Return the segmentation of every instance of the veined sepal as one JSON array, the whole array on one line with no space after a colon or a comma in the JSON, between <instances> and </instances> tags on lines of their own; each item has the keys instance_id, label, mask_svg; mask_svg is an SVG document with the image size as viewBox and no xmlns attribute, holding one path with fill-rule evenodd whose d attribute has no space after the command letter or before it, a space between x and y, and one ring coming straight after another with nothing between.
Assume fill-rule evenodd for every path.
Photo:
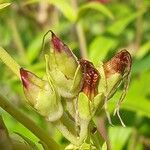
<instances>
[{"instance_id":1,"label":"veined sepal","mask_svg":"<svg viewBox=\"0 0 150 150\"><path fill-rule=\"evenodd\" d=\"M91 101L90 103L89 99L85 93L81 92L80 91L78 98L78 110L79 118L80 118L84 120L90 120L92 116L91 107L90 109L90 105Z\"/></svg>"},{"instance_id":2,"label":"veined sepal","mask_svg":"<svg viewBox=\"0 0 150 150\"><path fill-rule=\"evenodd\" d=\"M27 99L27 102L40 114L50 121L55 121L59 119L62 116L63 112L63 108L62 108L60 96L58 95L52 84L48 81L46 80L49 78L41 79L37 77L37 76L30 72L21 68L20 71L22 81L23 85L24 92Z\"/></svg>"},{"instance_id":3,"label":"veined sepal","mask_svg":"<svg viewBox=\"0 0 150 150\"><path fill-rule=\"evenodd\" d=\"M97 95L91 100L89 100L89 99L85 93L84 92L80 92L78 98L78 110L79 118L82 118L80 119L90 121L93 116L94 116L97 109L98 109L100 105L100 103L102 107L103 103L104 97L102 93L101 93Z\"/></svg>"},{"instance_id":4,"label":"veined sepal","mask_svg":"<svg viewBox=\"0 0 150 150\"><path fill-rule=\"evenodd\" d=\"M46 64L47 74L51 80L51 82L55 85L57 89L59 94L63 97L68 98L74 98L79 92L81 88L81 86L82 74L80 70L80 66L77 67L74 75L73 79L67 78L60 70L56 64L55 59L53 56L55 54L51 53L49 54L51 55L45 55ZM66 66L65 66L66 68L68 67Z\"/></svg>"}]
</instances>

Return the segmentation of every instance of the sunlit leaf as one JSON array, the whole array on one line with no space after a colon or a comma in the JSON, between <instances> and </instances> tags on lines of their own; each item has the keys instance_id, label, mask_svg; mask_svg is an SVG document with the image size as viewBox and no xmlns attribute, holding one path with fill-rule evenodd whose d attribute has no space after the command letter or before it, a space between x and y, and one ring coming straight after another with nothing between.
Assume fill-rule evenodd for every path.
<instances>
[{"instance_id":1,"label":"sunlit leaf","mask_svg":"<svg viewBox=\"0 0 150 150\"><path fill-rule=\"evenodd\" d=\"M129 15L123 18L123 17L120 19L116 21L116 19L114 23L115 24L111 24L108 28L107 31L116 36L120 35L128 25L132 22L140 15L142 15L140 14L144 12L143 11L139 13L136 12Z\"/></svg>"},{"instance_id":2,"label":"sunlit leaf","mask_svg":"<svg viewBox=\"0 0 150 150\"><path fill-rule=\"evenodd\" d=\"M114 39L109 37L101 36L99 36L97 37L90 43L89 52L89 56L92 62L97 65L100 62L98 61L102 61L106 56L109 51L109 50L114 49L117 45L118 43L119 42Z\"/></svg>"},{"instance_id":3,"label":"sunlit leaf","mask_svg":"<svg viewBox=\"0 0 150 150\"><path fill-rule=\"evenodd\" d=\"M12 3L4 3L0 4L0 9L2 9L10 5Z\"/></svg>"},{"instance_id":4,"label":"sunlit leaf","mask_svg":"<svg viewBox=\"0 0 150 150\"><path fill-rule=\"evenodd\" d=\"M6 127L1 116L0 117L0 149L5 149L3 150L9 149L7 150L12 149L12 145L8 132Z\"/></svg>"},{"instance_id":5,"label":"sunlit leaf","mask_svg":"<svg viewBox=\"0 0 150 150\"><path fill-rule=\"evenodd\" d=\"M14 59L8 54L6 50L4 50L1 46L0 48L0 60L11 70L13 70L11 71L15 74L20 78L20 71L19 73L20 68L19 64L14 60L16 59Z\"/></svg>"},{"instance_id":6,"label":"sunlit leaf","mask_svg":"<svg viewBox=\"0 0 150 150\"><path fill-rule=\"evenodd\" d=\"M76 19L76 14L74 9L71 5L69 0L49 0L49 3L52 4L59 9L62 13L70 22L74 22Z\"/></svg>"},{"instance_id":7,"label":"sunlit leaf","mask_svg":"<svg viewBox=\"0 0 150 150\"><path fill-rule=\"evenodd\" d=\"M137 50L136 56L138 59L142 58L144 55L150 51L150 42L147 42L143 44L138 51Z\"/></svg>"},{"instance_id":8,"label":"sunlit leaf","mask_svg":"<svg viewBox=\"0 0 150 150\"><path fill-rule=\"evenodd\" d=\"M149 82L150 84L150 72L144 72L146 73L142 73L140 77L132 80L131 78L131 83L125 99L124 100L121 106L121 108L125 108L124 109L136 112L142 115L150 118L150 102L147 97L150 93ZM117 101L119 99L121 92L119 92L111 99L110 104L109 102L111 109L113 106L113 109L115 105L114 101Z\"/></svg>"},{"instance_id":9,"label":"sunlit leaf","mask_svg":"<svg viewBox=\"0 0 150 150\"><path fill-rule=\"evenodd\" d=\"M113 150L122 150L127 140L128 140L132 130L131 129L131 128L116 127L109 127L109 136L111 148Z\"/></svg>"},{"instance_id":10,"label":"sunlit leaf","mask_svg":"<svg viewBox=\"0 0 150 150\"><path fill-rule=\"evenodd\" d=\"M28 5L33 4L39 2L41 0L27 0L23 2L24 7L26 5Z\"/></svg>"},{"instance_id":11,"label":"sunlit leaf","mask_svg":"<svg viewBox=\"0 0 150 150\"><path fill-rule=\"evenodd\" d=\"M42 42L43 34L41 34L39 35L33 39L34 40L30 42L30 44L27 49L27 56L30 63L32 63L37 57L38 59L38 57L40 54L42 46Z\"/></svg>"},{"instance_id":12,"label":"sunlit leaf","mask_svg":"<svg viewBox=\"0 0 150 150\"><path fill-rule=\"evenodd\" d=\"M82 17L82 15L86 13L90 10L95 10L103 14L107 17L111 19L115 18L114 17L111 11L104 5L100 3L94 2L90 2L88 3L83 4L85 5L80 6L79 10L78 11L78 19Z\"/></svg>"},{"instance_id":13,"label":"sunlit leaf","mask_svg":"<svg viewBox=\"0 0 150 150\"><path fill-rule=\"evenodd\" d=\"M132 74L140 73L144 72L148 70L150 70L150 55L146 56L144 59L138 60L136 60L133 64L132 70Z\"/></svg>"},{"instance_id":14,"label":"sunlit leaf","mask_svg":"<svg viewBox=\"0 0 150 150\"><path fill-rule=\"evenodd\" d=\"M107 146L106 141L102 146L102 150L107 150Z\"/></svg>"},{"instance_id":15,"label":"sunlit leaf","mask_svg":"<svg viewBox=\"0 0 150 150\"><path fill-rule=\"evenodd\" d=\"M77 16L75 11L72 6L69 0L48 0L49 4L50 4L54 5L57 9L58 7L58 11L59 9L61 13L71 22L75 22ZM40 0L26 0L28 1L24 2L24 5L34 4L35 3L40 2Z\"/></svg>"},{"instance_id":16,"label":"sunlit leaf","mask_svg":"<svg viewBox=\"0 0 150 150\"><path fill-rule=\"evenodd\" d=\"M21 139L23 139L28 143L30 147L34 149L38 149L38 147L34 144L36 143L34 143L28 138L21 134L17 132L14 133L18 135L21 137L23 138Z\"/></svg>"},{"instance_id":17,"label":"sunlit leaf","mask_svg":"<svg viewBox=\"0 0 150 150\"><path fill-rule=\"evenodd\" d=\"M38 142L41 144L44 149L45 150L49 150L48 146L43 142L41 141Z\"/></svg>"}]
</instances>

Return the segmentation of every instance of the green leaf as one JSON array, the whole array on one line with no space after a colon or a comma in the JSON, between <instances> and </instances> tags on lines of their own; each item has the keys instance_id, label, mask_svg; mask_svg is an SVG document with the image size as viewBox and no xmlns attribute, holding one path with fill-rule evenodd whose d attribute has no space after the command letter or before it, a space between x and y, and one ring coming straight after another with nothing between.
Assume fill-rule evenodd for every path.
<instances>
[{"instance_id":1,"label":"green leaf","mask_svg":"<svg viewBox=\"0 0 150 150\"><path fill-rule=\"evenodd\" d=\"M4 50L1 46L0 49L0 60L11 70L13 70L11 71L15 74L20 78L20 67L18 63L8 54L6 50Z\"/></svg>"},{"instance_id":2,"label":"green leaf","mask_svg":"<svg viewBox=\"0 0 150 150\"><path fill-rule=\"evenodd\" d=\"M24 6L27 5L36 3L40 1L41 0L27 0L24 2L23 3Z\"/></svg>"},{"instance_id":3,"label":"green leaf","mask_svg":"<svg viewBox=\"0 0 150 150\"><path fill-rule=\"evenodd\" d=\"M150 51L150 42L147 42L143 44L137 52L136 55L137 58L140 59Z\"/></svg>"},{"instance_id":4,"label":"green leaf","mask_svg":"<svg viewBox=\"0 0 150 150\"><path fill-rule=\"evenodd\" d=\"M133 21L140 15L144 12L142 11L143 12L138 13L140 12L133 13L129 15L114 22L114 24L110 25L107 30L107 31L116 36L120 35L129 24Z\"/></svg>"},{"instance_id":5,"label":"green leaf","mask_svg":"<svg viewBox=\"0 0 150 150\"><path fill-rule=\"evenodd\" d=\"M122 150L123 148L123 147L128 139L130 135L132 130L131 129L131 128L116 127L109 127L109 134L111 149L114 150Z\"/></svg>"},{"instance_id":6,"label":"green leaf","mask_svg":"<svg viewBox=\"0 0 150 150\"><path fill-rule=\"evenodd\" d=\"M77 16L75 11L72 7L69 0L48 0L49 4L52 4L53 5L60 10L61 13L71 22L75 22ZM28 1L24 2L24 5L27 5L35 3L40 2L40 0L26 0Z\"/></svg>"},{"instance_id":7,"label":"green leaf","mask_svg":"<svg viewBox=\"0 0 150 150\"><path fill-rule=\"evenodd\" d=\"M102 146L102 150L107 150L107 146L106 141Z\"/></svg>"},{"instance_id":8,"label":"green leaf","mask_svg":"<svg viewBox=\"0 0 150 150\"><path fill-rule=\"evenodd\" d=\"M90 103L90 102L87 96L82 92L79 94L78 101L78 110L80 118L84 120L88 120L91 118L90 109L90 105L89 107Z\"/></svg>"},{"instance_id":9,"label":"green leaf","mask_svg":"<svg viewBox=\"0 0 150 150\"><path fill-rule=\"evenodd\" d=\"M74 22L75 21L77 16L76 15L75 11L72 7L69 0L49 0L49 3L52 4L59 9L62 13L70 22Z\"/></svg>"},{"instance_id":10,"label":"green leaf","mask_svg":"<svg viewBox=\"0 0 150 150\"><path fill-rule=\"evenodd\" d=\"M124 109L136 112L142 115L150 118L150 102L147 97L150 93L149 82L150 84L150 72L146 72L141 74L140 78L137 78L133 80L131 78L131 83L125 99L124 100L121 106L121 108L125 108ZM114 108L115 103L113 102L118 100L120 100L119 99L121 92L119 92L110 100L110 104L109 102L111 108Z\"/></svg>"},{"instance_id":11,"label":"green leaf","mask_svg":"<svg viewBox=\"0 0 150 150\"><path fill-rule=\"evenodd\" d=\"M23 135L17 132L14 133L18 135L23 139L23 140L27 142L32 149L34 149L38 150L38 148L35 143L30 140L30 139Z\"/></svg>"},{"instance_id":12,"label":"green leaf","mask_svg":"<svg viewBox=\"0 0 150 150\"><path fill-rule=\"evenodd\" d=\"M2 9L10 5L12 3L4 3L0 4L0 9Z\"/></svg>"},{"instance_id":13,"label":"green leaf","mask_svg":"<svg viewBox=\"0 0 150 150\"><path fill-rule=\"evenodd\" d=\"M42 42L43 34L41 34L39 35L33 39L34 40L30 42L32 43L28 46L27 50L27 53L28 61L31 63L38 57L41 51Z\"/></svg>"},{"instance_id":14,"label":"green leaf","mask_svg":"<svg viewBox=\"0 0 150 150\"><path fill-rule=\"evenodd\" d=\"M1 116L0 117L0 149L6 150L7 148L8 150L12 149L12 143L10 139L9 134L5 125Z\"/></svg>"},{"instance_id":15,"label":"green leaf","mask_svg":"<svg viewBox=\"0 0 150 150\"><path fill-rule=\"evenodd\" d=\"M144 59L140 60L136 60L133 64L132 70L132 74L135 74L144 72L150 69L150 55L146 56Z\"/></svg>"},{"instance_id":16,"label":"green leaf","mask_svg":"<svg viewBox=\"0 0 150 150\"><path fill-rule=\"evenodd\" d=\"M44 149L45 150L49 150L48 146L43 142L41 141L38 142L41 144Z\"/></svg>"},{"instance_id":17,"label":"green leaf","mask_svg":"<svg viewBox=\"0 0 150 150\"><path fill-rule=\"evenodd\" d=\"M114 17L111 11L104 5L100 3L94 2L90 2L88 3L87 3L81 6L80 7L78 11L78 13L77 17L78 15L77 19L80 19L81 18L83 14L87 13L87 11L91 10L95 10L103 14L107 17L111 19L115 18Z\"/></svg>"},{"instance_id":18,"label":"green leaf","mask_svg":"<svg viewBox=\"0 0 150 150\"><path fill-rule=\"evenodd\" d=\"M89 52L89 57L92 62L97 65L98 63L104 59L109 51L109 50L113 49L117 46L118 42L118 41L112 38L103 36L98 36L90 43Z\"/></svg>"}]
</instances>

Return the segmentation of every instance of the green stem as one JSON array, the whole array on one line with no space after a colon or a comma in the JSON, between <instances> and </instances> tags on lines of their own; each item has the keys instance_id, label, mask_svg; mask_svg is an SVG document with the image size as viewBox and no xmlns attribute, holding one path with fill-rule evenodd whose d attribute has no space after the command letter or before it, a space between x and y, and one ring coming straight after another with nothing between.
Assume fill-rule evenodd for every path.
<instances>
[{"instance_id":1,"label":"green stem","mask_svg":"<svg viewBox=\"0 0 150 150\"><path fill-rule=\"evenodd\" d=\"M55 121L57 122L53 123L56 128L60 131L65 138L69 140L72 144L76 145L77 141L77 140L76 136L71 133L68 129L62 122L63 121L58 120L60 121Z\"/></svg>"},{"instance_id":2,"label":"green stem","mask_svg":"<svg viewBox=\"0 0 150 150\"><path fill-rule=\"evenodd\" d=\"M1 149L5 149L6 150L6 149L11 150L12 148L12 142L9 136L9 135L8 131L5 125L2 117L0 115L0 140L1 138L0 143L0 147Z\"/></svg>"},{"instance_id":3,"label":"green stem","mask_svg":"<svg viewBox=\"0 0 150 150\"><path fill-rule=\"evenodd\" d=\"M67 99L66 102L66 107L69 114L70 114L72 118L75 118L75 114L76 116L75 112L76 114L74 106L74 100Z\"/></svg>"},{"instance_id":4,"label":"green stem","mask_svg":"<svg viewBox=\"0 0 150 150\"><path fill-rule=\"evenodd\" d=\"M80 47L80 51L82 58L86 59L88 57L87 54L87 50L86 41L84 33L82 26L80 22L79 21L76 25L76 30L77 34Z\"/></svg>"},{"instance_id":5,"label":"green stem","mask_svg":"<svg viewBox=\"0 0 150 150\"><path fill-rule=\"evenodd\" d=\"M143 29L143 13L142 13L137 17L136 22L136 36L134 37L136 37L135 41L136 47L136 51L138 51L142 41ZM143 8L143 1L139 0L137 0L135 6L136 4L137 12L139 11L140 12Z\"/></svg>"},{"instance_id":6,"label":"green stem","mask_svg":"<svg viewBox=\"0 0 150 150\"><path fill-rule=\"evenodd\" d=\"M53 140L47 132L38 126L29 118L23 113L20 111L19 111L17 107L16 107L12 104L5 98L0 94L0 107L2 108L6 111L17 120L27 128L34 134L42 141L47 145L50 150L58 150L60 149L58 144Z\"/></svg>"},{"instance_id":7,"label":"green stem","mask_svg":"<svg viewBox=\"0 0 150 150\"><path fill-rule=\"evenodd\" d=\"M97 149L101 150L101 147L104 142L105 142L103 138L101 136L94 122L92 120L90 123L90 134L89 132L90 136L90 137ZM92 130L94 129L94 131L95 129L94 134Z\"/></svg>"},{"instance_id":8,"label":"green stem","mask_svg":"<svg viewBox=\"0 0 150 150\"><path fill-rule=\"evenodd\" d=\"M75 122L69 118L67 114L65 113L64 113L60 120L62 121L60 122L64 122L63 123L68 129L72 134L76 136L77 135Z\"/></svg>"},{"instance_id":9,"label":"green stem","mask_svg":"<svg viewBox=\"0 0 150 150\"><path fill-rule=\"evenodd\" d=\"M8 68L20 78L20 65L6 52L1 46L0 49L0 58L5 65L7 65Z\"/></svg>"},{"instance_id":10,"label":"green stem","mask_svg":"<svg viewBox=\"0 0 150 150\"><path fill-rule=\"evenodd\" d=\"M88 135L88 129L89 121L81 120L80 123L80 129L79 140L79 144L80 144L85 140Z\"/></svg>"},{"instance_id":11,"label":"green stem","mask_svg":"<svg viewBox=\"0 0 150 150\"><path fill-rule=\"evenodd\" d=\"M77 34L80 47L80 49L81 57L85 59L86 58L88 57L87 52L87 48L85 35L83 29L81 22L78 21L75 25L75 27ZM71 0L72 5L76 13L77 13L78 9L78 5L77 0Z\"/></svg>"},{"instance_id":12,"label":"green stem","mask_svg":"<svg viewBox=\"0 0 150 150\"><path fill-rule=\"evenodd\" d=\"M80 146L86 138L88 135L88 126L89 122L81 120L80 124L80 128L79 137L74 135L73 133L69 131L67 126L66 126L62 120L58 120L60 121L57 121L53 123L56 127L63 135L66 139L67 139L73 144L76 146L80 147Z\"/></svg>"},{"instance_id":13,"label":"green stem","mask_svg":"<svg viewBox=\"0 0 150 150\"><path fill-rule=\"evenodd\" d=\"M19 33L18 30L16 23L14 20L15 19L10 18L8 21L9 24L12 30L12 34L13 36L14 42L16 46L20 56L23 58L25 57L25 51L21 38Z\"/></svg>"}]
</instances>

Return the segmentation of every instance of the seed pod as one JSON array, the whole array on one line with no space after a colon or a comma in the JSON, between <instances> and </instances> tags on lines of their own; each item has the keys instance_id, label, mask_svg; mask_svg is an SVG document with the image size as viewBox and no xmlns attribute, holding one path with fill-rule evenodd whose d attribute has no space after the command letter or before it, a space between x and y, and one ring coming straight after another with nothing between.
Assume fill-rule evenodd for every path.
<instances>
[{"instance_id":1,"label":"seed pod","mask_svg":"<svg viewBox=\"0 0 150 150\"><path fill-rule=\"evenodd\" d=\"M20 71L22 81L23 85L24 92L28 102L33 108L35 108L38 113L45 117L50 121L54 121L59 119L62 115L63 114L63 110L60 99L59 95L56 92L54 88L48 81L38 78L37 76L30 72L21 68Z\"/></svg>"},{"instance_id":2,"label":"seed pod","mask_svg":"<svg viewBox=\"0 0 150 150\"><path fill-rule=\"evenodd\" d=\"M81 69L74 54L73 54L66 44L64 44L51 30L52 35L51 44L51 49L49 55L46 55L47 69L52 81L56 86L60 95L67 98L71 98L76 96L79 92L81 87L80 84L81 84L82 74Z\"/></svg>"},{"instance_id":3,"label":"seed pod","mask_svg":"<svg viewBox=\"0 0 150 150\"><path fill-rule=\"evenodd\" d=\"M65 44L52 32L51 47L53 48L51 49L54 53L55 60L58 67L61 72L69 79L73 79L75 72L78 66L77 58L76 57L68 47L66 44Z\"/></svg>"}]
</instances>

